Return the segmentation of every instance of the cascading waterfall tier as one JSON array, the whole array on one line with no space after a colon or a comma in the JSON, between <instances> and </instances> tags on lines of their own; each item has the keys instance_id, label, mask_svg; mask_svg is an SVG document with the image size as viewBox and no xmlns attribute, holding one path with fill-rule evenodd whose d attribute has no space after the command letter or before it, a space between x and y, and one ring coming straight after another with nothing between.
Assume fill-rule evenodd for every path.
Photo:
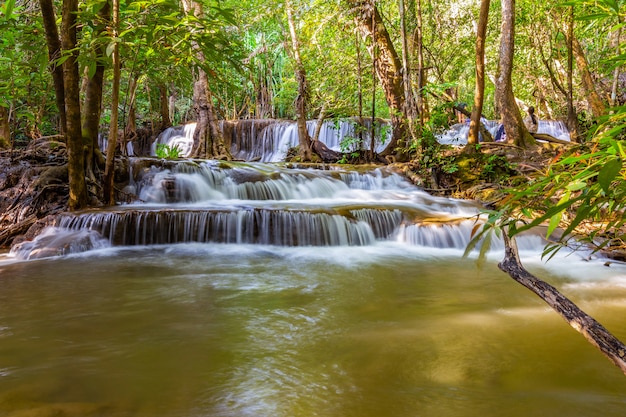
<instances>
[{"instance_id":1,"label":"cascading waterfall tier","mask_svg":"<svg viewBox=\"0 0 626 417\"><path fill-rule=\"evenodd\" d=\"M297 125L294 121L270 119L247 119L235 121L221 121L220 125L225 142L234 158L245 161L278 162L284 160L289 149L298 146L298 138ZM332 150L339 152L352 152L362 149L371 149L371 119L363 118L360 123L357 118L347 118L339 120L327 120L322 123L319 136L319 140ZM182 126L171 127L162 132L156 139L152 147L151 156L157 156L157 146L163 145L179 148L181 156L188 157L191 153L193 146L193 140L196 124L190 123ZM391 133L390 124L382 120L377 120L374 131L375 139L374 147L377 152L383 151L388 143ZM306 122L309 135L313 137L318 123L317 119Z\"/></svg>"},{"instance_id":2,"label":"cascading waterfall tier","mask_svg":"<svg viewBox=\"0 0 626 417\"><path fill-rule=\"evenodd\" d=\"M161 161L136 158L132 160L131 169L133 177L129 187L138 197L137 202L104 209L58 215L54 225L34 240L17 245L12 250L13 255L25 259L60 255L115 246L138 246L191 243L250 244L289 246L368 246L386 242L425 247L463 249L469 241L474 221L479 215L479 208L473 202L434 197L414 186L403 177L385 169L351 170L341 166L326 166L322 169L293 166L287 167L273 164L212 161ZM540 247L543 243L538 241L531 244Z\"/></svg>"},{"instance_id":3,"label":"cascading waterfall tier","mask_svg":"<svg viewBox=\"0 0 626 417\"><path fill-rule=\"evenodd\" d=\"M469 123L459 123L451 126L447 131L441 133L436 136L438 142L445 145L466 145L469 129ZM539 120L537 133L542 134L546 134L561 140L570 141L570 137L569 132L564 122L555 120ZM496 138L496 133L502 124L497 121L483 119L482 122L487 130L491 133L492 137Z\"/></svg>"}]
</instances>

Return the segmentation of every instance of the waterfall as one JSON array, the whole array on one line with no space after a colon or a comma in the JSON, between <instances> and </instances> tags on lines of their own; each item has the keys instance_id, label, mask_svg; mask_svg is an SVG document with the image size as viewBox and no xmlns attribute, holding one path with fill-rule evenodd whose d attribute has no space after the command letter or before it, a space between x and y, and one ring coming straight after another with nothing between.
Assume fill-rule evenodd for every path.
<instances>
[{"instance_id":1,"label":"waterfall","mask_svg":"<svg viewBox=\"0 0 626 417\"><path fill-rule=\"evenodd\" d=\"M100 133L99 135L98 133L98 147L102 152L106 153L107 151L108 143L108 139L104 134ZM134 146L132 141L130 141L126 143L126 154L129 155L135 155L135 151Z\"/></svg>"},{"instance_id":2,"label":"waterfall","mask_svg":"<svg viewBox=\"0 0 626 417\"><path fill-rule=\"evenodd\" d=\"M470 239L474 221L479 214L479 207L473 202L432 196L411 184L403 177L382 167L361 172L348 170L340 166L327 166L323 169L287 167L275 164L213 161L158 161L135 158L130 166L133 176L129 188L139 196L135 202L102 209L59 215L53 225L33 240L12 247L12 256L24 259L64 255L111 247L140 246L189 243L246 244L288 246L375 246L387 243L419 247L465 249ZM527 242L529 248L542 249L543 241L535 239Z\"/></svg>"},{"instance_id":3,"label":"waterfall","mask_svg":"<svg viewBox=\"0 0 626 417\"><path fill-rule=\"evenodd\" d=\"M459 123L453 125L447 130L435 136L440 144L447 145L465 145L467 142L467 138L469 130L469 123ZM561 140L569 141L570 137L569 132L564 122L555 120L539 120L537 133L542 134L547 134ZM482 122L494 138L498 129L500 126L500 122L483 119Z\"/></svg>"},{"instance_id":4,"label":"waterfall","mask_svg":"<svg viewBox=\"0 0 626 417\"><path fill-rule=\"evenodd\" d=\"M187 157L191 154L193 147L193 137L197 123L190 123L180 126L170 127L163 131L154 141L151 148L151 156L157 156L157 149L158 145L164 145L172 148L177 147L180 151L180 156Z\"/></svg>"},{"instance_id":5,"label":"waterfall","mask_svg":"<svg viewBox=\"0 0 626 417\"><path fill-rule=\"evenodd\" d=\"M235 121L222 121L220 125L226 144L230 146L231 153L235 159L247 161L276 162L284 160L289 149L299 145L297 125L294 121L267 119L247 119ZM361 149L369 149L371 142L371 120L363 118L363 144L358 144L358 125L356 117L340 120L325 120L320 131L319 140L332 150L352 152ZM193 135L197 124L191 123L183 126L170 127L161 133L154 141L151 151L151 156L156 156L156 148L160 144L172 147L177 146L181 151L181 157L189 157L193 146ZM391 134L390 126L387 122L381 121L376 126L375 148L378 153L384 150ZM307 130L312 137L317 127L318 120L307 121Z\"/></svg>"}]
</instances>

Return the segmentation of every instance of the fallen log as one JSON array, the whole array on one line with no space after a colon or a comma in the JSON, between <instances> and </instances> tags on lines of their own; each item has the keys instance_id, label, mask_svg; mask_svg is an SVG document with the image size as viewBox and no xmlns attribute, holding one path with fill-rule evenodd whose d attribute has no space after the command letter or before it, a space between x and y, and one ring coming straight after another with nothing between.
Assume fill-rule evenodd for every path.
<instances>
[{"instance_id":1,"label":"fallen log","mask_svg":"<svg viewBox=\"0 0 626 417\"><path fill-rule=\"evenodd\" d=\"M569 146L573 146L577 144L576 143L556 138L548 134L542 133L531 133L532 136L537 140L560 144Z\"/></svg>"},{"instance_id":2,"label":"fallen log","mask_svg":"<svg viewBox=\"0 0 626 417\"><path fill-rule=\"evenodd\" d=\"M543 300L577 331L583 335L585 339L597 348L626 375L626 346L597 321L586 313L551 285L529 273L523 266L520 261L516 242L514 238L509 238L505 231L503 235L505 244L505 258L497 265L500 269L508 274L516 281L536 294Z\"/></svg>"}]
</instances>

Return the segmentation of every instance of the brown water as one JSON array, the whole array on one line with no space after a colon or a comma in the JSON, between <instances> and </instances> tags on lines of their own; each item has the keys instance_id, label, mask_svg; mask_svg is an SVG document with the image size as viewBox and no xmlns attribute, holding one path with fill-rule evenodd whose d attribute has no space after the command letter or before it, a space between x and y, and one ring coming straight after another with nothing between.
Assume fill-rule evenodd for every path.
<instances>
[{"instance_id":1,"label":"brown water","mask_svg":"<svg viewBox=\"0 0 626 417\"><path fill-rule=\"evenodd\" d=\"M241 245L191 244L146 248L121 248L55 259L0 264L0 416L125 416L134 417L189 416L355 417L558 416L626 416L626 377L536 297L497 269L493 261L479 269L473 260L462 260L458 251L413 248L388 243L366 247L298 248ZM585 263L572 256L544 266L531 262L533 270L557 286L618 336L626 340L626 270Z\"/></svg>"}]
</instances>

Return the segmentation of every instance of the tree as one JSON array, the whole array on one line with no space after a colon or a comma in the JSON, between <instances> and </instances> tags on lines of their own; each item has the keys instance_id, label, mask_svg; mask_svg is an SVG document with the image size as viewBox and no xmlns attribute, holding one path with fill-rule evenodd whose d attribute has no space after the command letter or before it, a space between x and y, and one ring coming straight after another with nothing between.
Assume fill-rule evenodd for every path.
<instances>
[{"instance_id":1,"label":"tree","mask_svg":"<svg viewBox=\"0 0 626 417\"><path fill-rule=\"evenodd\" d=\"M92 22L94 29L91 41L93 54L92 60L87 67L88 71L85 93L85 97L82 108L82 130L83 144L85 148L85 169L86 173L94 183L96 183L94 175L94 152L98 145L98 139L102 106L103 86L105 69L108 63L105 61L106 53L106 46L110 38L107 32L107 28L110 24L111 14L111 5L110 0L106 0L100 7Z\"/></svg>"},{"instance_id":2,"label":"tree","mask_svg":"<svg viewBox=\"0 0 626 417\"><path fill-rule=\"evenodd\" d=\"M485 40L487 28L490 0L482 0L481 5L477 30L476 41L476 83L474 101L474 105L472 111L467 145L468 149L472 149L479 141L479 126L482 113L484 98L485 76L484 60L485 52Z\"/></svg>"},{"instance_id":3,"label":"tree","mask_svg":"<svg viewBox=\"0 0 626 417\"><path fill-rule=\"evenodd\" d=\"M299 152L300 158L304 161L310 161L312 153L311 150L311 140L306 126L307 114L308 90L306 76L306 72L300 54L300 48L295 26L295 24L291 2L286 0L285 5L292 47L292 52L295 62L295 74L298 85L298 92L295 102L298 131L299 145Z\"/></svg>"},{"instance_id":4,"label":"tree","mask_svg":"<svg viewBox=\"0 0 626 417\"><path fill-rule=\"evenodd\" d=\"M49 59L49 68L52 74L54 84L55 96L60 119L60 133L63 134L66 126L65 99L65 94L63 76L63 69L61 65L57 64L57 60L61 57L61 45L56 20L56 16L52 0L39 0L45 30Z\"/></svg>"},{"instance_id":5,"label":"tree","mask_svg":"<svg viewBox=\"0 0 626 417\"><path fill-rule=\"evenodd\" d=\"M110 122L104 175L103 200L106 204L113 205L115 201L114 190L114 170L115 152L117 147L118 127L118 114L121 71L121 66L119 48L119 28L120 20L119 16L120 12L120 4L119 0L112 0L111 43L110 41L113 69L113 78L111 102L111 118Z\"/></svg>"},{"instance_id":6,"label":"tree","mask_svg":"<svg viewBox=\"0 0 626 417\"><path fill-rule=\"evenodd\" d=\"M375 69L384 91L386 100L389 108L393 132L392 138L383 154L388 155L396 152L396 148L404 148L407 135L406 115L404 113L405 107L404 88L402 74L402 65L380 14L373 0L350 0L350 4L355 8L358 26L363 36L371 39L368 49L374 60Z\"/></svg>"},{"instance_id":7,"label":"tree","mask_svg":"<svg viewBox=\"0 0 626 417\"><path fill-rule=\"evenodd\" d=\"M87 192L85 178L85 172L84 155L81 126L80 93L79 85L80 81L79 72L77 40L77 24L78 0L63 0L62 12L61 38L63 65L63 74L65 93L66 125L65 130L68 155L69 187L69 206L71 210L81 209L87 205Z\"/></svg>"},{"instance_id":8,"label":"tree","mask_svg":"<svg viewBox=\"0 0 626 417\"><path fill-rule=\"evenodd\" d=\"M515 0L501 0L502 10L502 20L501 31L499 73L496 84L496 95L508 141L512 142L517 146L525 148L534 144L535 140L526 129L514 96L512 81L515 29Z\"/></svg>"},{"instance_id":9,"label":"tree","mask_svg":"<svg viewBox=\"0 0 626 417\"><path fill-rule=\"evenodd\" d=\"M191 155L222 159L232 159L229 150L225 147L223 137L219 127L211 90L209 86L209 81L206 69L208 61L199 38L192 38L191 43L197 63L196 68L196 79L194 83L194 106L197 116L197 126L194 135L194 149ZM192 0L183 0L183 7L186 15L192 22L196 22L195 26L192 30L192 34L198 34L202 28L201 19L205 18L202 6L199 2Z\"/></svg>"}]
</instances>

